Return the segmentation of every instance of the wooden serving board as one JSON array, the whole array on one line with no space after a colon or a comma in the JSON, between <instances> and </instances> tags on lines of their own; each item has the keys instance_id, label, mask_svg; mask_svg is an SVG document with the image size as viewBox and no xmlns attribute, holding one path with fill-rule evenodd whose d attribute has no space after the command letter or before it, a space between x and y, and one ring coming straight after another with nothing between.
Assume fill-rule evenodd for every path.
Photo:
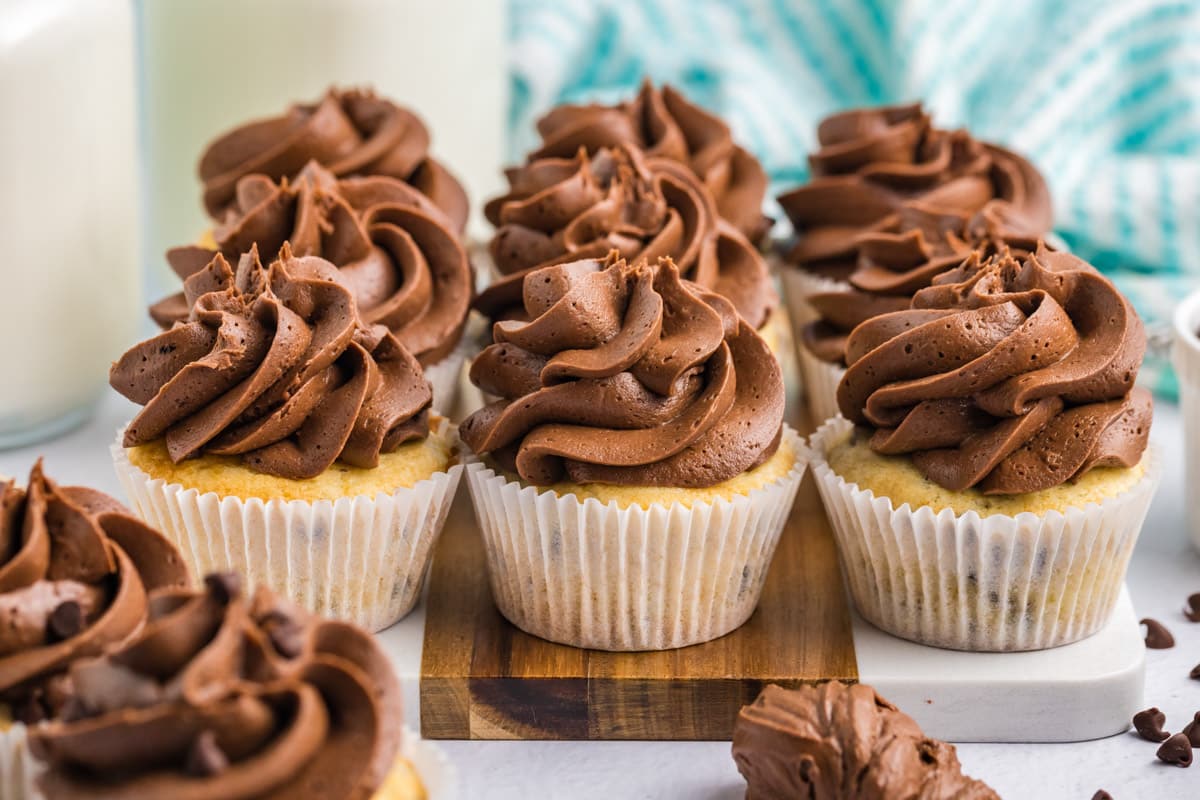
<instances>
[{"instance_id":1,"label":"wooden serving board","mask_svg":"<svg viewBox=\"0 0 1200 800\"><path fill-rule=\"evenodd\" d=\"M541 640L512 626L496 610L488 584L484 551L464 484L437 548L430 577L420 687L422 736L445 739L522 739L729 740L739 707L753 700L766 683L793 685L830 679L857 680L857 672L850 613L843 588L834 542L812 479L807 475L778 546L757 611L743 627L715 641L670 652L616 653L578 649Z\"/></svg>"}]
</instances>

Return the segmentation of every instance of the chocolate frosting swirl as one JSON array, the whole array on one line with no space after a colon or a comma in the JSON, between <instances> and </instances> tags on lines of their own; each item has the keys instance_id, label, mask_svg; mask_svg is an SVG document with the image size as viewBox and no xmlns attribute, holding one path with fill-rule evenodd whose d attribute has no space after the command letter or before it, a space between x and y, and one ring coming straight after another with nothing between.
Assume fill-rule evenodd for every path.
<instances>
[{"instance_id":1,"label":"chocolate frosting swirl","mask_svg":"<svg viewBox=\"0 0 1200 800\"><path fill-rule=\"evenodd\" d=\"M789 690L773 685L766 688L753 704L743 707L735 726L732 748L734 760L748 784L747 797L756 800L791 800L798 797L814 800L999 800L999 795L983 783L963 775L954 746L925 736L915 721L878 695L869 685L848 685L836 681Z\"/></svg>"},{"instance_id":2,"label":"chocolate frosting swirl","mask_svg":"<svg viewBox=\"0 0 1200 800\"><path fill-rule=\"evenodd\" d=\"M1149 393L1133 386L1146 344L1143 326L1129 302L1100 273L1077 257L1043 248L1022 260L1006 253L983 260L977 253L915 295L912 309L879 316L855 328L846 345L848 369L837 391L840 410L852 422L876 428L870 446L883 454L908 454L925 477L952 491L975 486L987 494L1017 494L1052 488L1099 466L1135 467L1146 448L1153 406Z\"/></svg>"},{"instance_id":3,"label":"chocolate frosting swirl","mask_svg":"<svg viewBox=\"0 0 1200 800\"><path fill-rule=\"evenodd\" d=\"M193 246L169 250L168 261L183 281L205 268L218 252L233 264L254 246L267 253L277 253L286 241L296 256L320 256L338 268L338 278L353 292L360 315L369 324L385 324L424 366L443 359L456 347L466 322L474 284L473 269L451 223L432 201L410 186L389 177L355 177L340 180L315 162L309 162L293 180L275 181L262 174L249 175L238 180L235 198L214 234L217 250ZM151 316L165 328L187 319L191 308L183 292L152 305Z\"/></svg>"},{"instance_id":4,"label":"chocolate frosting swirl","mask_svg":"<svg viewBox=\"0 0 1200 800\"><path fill-rule=\"evenodd\" d=\"M483 391L501 397L464 420L459 434L478 453L489 453L500 468L516 473L531 484L546 485L563 480L645 486L704 487L722 482L767 460L776 450L782 428L784 392L780 368L764 342L725 299L681 279L677 266L669 259L630 265L614 253L604 261L588 260L534 270L524 279L524 303L530 322L500 321L494 327L494 342L472 363L471 378Z\"/></svg>"},{"instance_id":5,"label":"chocolate frosting swirl","mask_svg":"<svg viewBox=\"0 0 1200 800\"><path fill-rule=\"evenodd\" d=\"M711 195L686 166L664 157L646 157L633 147L619 145L597 149L592 156L582 149L571 158L545 157L506 171L511 190L488 204L484 213L498 229L489 247L497 269L512 276L483 291L476 306L493 318L520 316L522 282L528 270L586 259L604 258L614 249L629 261L672 258L685 277L728 298L753 326L760 327L777 300L764 258L736 228L719 217Z\"/></svg>"},{"instance_id":6,"label":"chocolate frosting swirl","mask_svg":"<svg viewBox=\"0 0 1200 800\"><path fill-rule=\"evenodd\" d=\"M914 199L941 212L969 216L994 199L1002 199L1039 235L1052 229L1052 207L1045 181L1029 161L1001 147L976 140L966 132L936 129L919 104L845 111L826 118L818 127L819 150L808 157L813 177L810 183L781 195L778 199L799 236L787 259L804 268L843 280L855 267L864 233L897 230L897 213Z\"/></svg>"},{"instance_id":7,"label":"chocolate frosting swirl","mask_svg":"<svg viewBox=\"0 0 1200 800\"><path fill-rule=\"evenodd\" d=\"M530 155L530 162L546 158L572 158L581 147L590 153L624 144L635 146L650 155L664 157L686 165L700 178L716 200L719 213L754 243L763 239L773 222L761 212L768 184L767 174L755 157L734 142L729 127L716 116L693 104L671 86L664 86L659 91L647 79L634 99L612 106L596 104L557 106L536 123L543 144Z\"/></svg>"},{"instance_id":8,"label":"chocolate frosting swirl","mask_svg":"<svg viewBox=\"0 0 1200 800\"><path fill-rule=\"evenodd\" d=\"M337 460L359 467L376 467L381 452L389 452L405 441L424 438L429 432L428 410L433 394L418 362L385 327L362 324L351 292L339 280L336 267L319 257L295 257L286 243L277 261L264 269L254 246L240 260L236 274L221 253L184 283L190 319L132 348L110 370L110 383L118 392L144 407L125 430L124 443L128 448L164 438L169 455L176 462L199 454L239 455L251 470L294 479L314 477Z\"/></svg>"},{"instance_id":9,"label":"chocolate frosting swirl","mask_svg":"<svg viewBox=\"0 0 1200 800\"><path fill-rule=\"evenodd\" d=\"M943 211L918 202L906 204L894 216L894 222L885 229L859 235L856 270L848 277L853 289L816 293L806 298L821 317L801 330L801 341L814 355L827 362L845 364L845 341L854 327L880 314L907 309L913 294L931 284L935 277L959 265L970 254L977 251L985 258L1008 249L1017 257L1025 257L1037 249L1040 235L1008 202L992 199L979 212L969 216L953 211Z\"/></svg>"},{"instance_id":10,"label":"chocolate frosting swirl","mask_svg":"<svg viewBox=\"0 0 1200 800\"><path fill-rule=\"evenodd\" d=\"M399 684L383 651L368 633L346 623L311 618L260 588L251 600L242 598L234 575L209 576L205 592L166 590L151 595L149 620L143 632L127 646L99 659L75 663L70 672L76 700L71 717L32 732L31 749L48 767L40 782L47 796L64 799L103 797L113 800L249 800L302 797L311 800L367 800L382 782L398 753L402 720Z\"/></svg>"},{"instance_id":11,"label":"chocolate frosting swirl","mask_svg":"<svg viewBox=\"0 0 1200 800\"><path fill-rule=\"evenodd\" d=\"M281 115L249 122L224 134L210 144L199 162L199 174L204 186L204 205L213 219L222 220L227 209L236 202L238 182L247 175L261 174L277 180L296 176L309 161L316 161L338 176L387 176L406 182L427 197L445 213L459 233L464 229L469 209L466 193L456 178L428 154L431 136L416 114L368 91L330 89L320 101L312 104L295 104Z\"/></svg>"},{"instance_id":12,"label":"chocolate frosting swirl","mask_svg":"<svg viewBox=\"0 0 1200 800\"><path fill-rule=\"evenodd\" d=\"M119 502L101 492L81 487L61 487L45 476L40 461L31 469L27 489L18 488L12 480L0 485L0 701L11 707L15 718L28 724L59 716L70 695L65 673L72 660L99 654L136 634L147 619L147 592L162 587L186 587L188 580L187 570L173 544L129 513Z\"/></svg>"}]
</instances>

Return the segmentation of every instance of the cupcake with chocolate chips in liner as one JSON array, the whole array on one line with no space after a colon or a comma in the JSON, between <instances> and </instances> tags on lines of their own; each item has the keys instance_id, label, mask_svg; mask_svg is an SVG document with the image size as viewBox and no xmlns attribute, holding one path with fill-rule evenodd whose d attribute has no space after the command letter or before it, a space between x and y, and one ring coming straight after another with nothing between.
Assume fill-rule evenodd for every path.
<instances>
[{"instance_id":1,"label":"cupcake with chocolate chips in liner","mask_svg":"<svg viewBox=\"0 0 1200 800\"><path fill-rule=\"evenodd\" d=\"M499 398L467 418L461 428L463 439L483 460L468 466L468 480L487 553L493 595L501 612L522 630L556 642L604 650L661 650L707 641L739 627L755 609L772 555L806 465L801 438L782 424L784 393L780 368L764 342L727 300L683 279L671 259L630 264L613 252L604 260L591 259L533 270L523 278L523 308L528 321L504 320L494 326L494 342L472 363L471 378L484 392Z\"/></svg>"},{"instance_id":2,"label":"cupcake with chocolate chips in liner","mask_svg":"<svg viewBox=\"0 0 1200 800\"><path fill-rule=\"evenodd\" d=\"M431 389L417 360L385 326L367 324L334 265L317 256L297 257L285 243L276 261L264 268L253 245L234 269L220 252L184 283L188 318L129 351L112 368L109 381L116 390L144 408L119 434L113 450L117 471L136 511L175 541L197 574L233 569L317 613L353 621L374 631L387 627L412 610L461 474L456 433L448 421L430 413Z\"/></svg>"},{"instance_id":3,"label":"cupcake with chocolate chips in liner","mask_svg":"<svg viewBox=\"0 0 1200 800\"><path fill-rule=\"evenodd\" d=\"M413 764L428 747L403 727L400 686L386 655L368 632L346 623L311 617L262 587L251 596L243 596L236 574L208 575L204 591L162 590L150 594L148 622L135 639L99 658L76 661L71 667L71 713L31 733L31 750L46 767L38 782L49 798L184 798L218 800L293 797L309 800L420 800L437 788L442 798L453 792L453 776L443 770L419 775Z\"/></svg>"},{"instance_id":4,"label":"cupcake with chocolate chips in liner","mask_svg":"<svg viewBox=\"0 0 1200 800\"><path fill-rule=\"evenodd\" d=\"M27 735L70 713L72 694L67 670L75 660L99 655L138 633L149 616L148 594L158 589L187 587L188 575L182 559L172 543L129 513L124 506L101 492L81 487L61 487L45 476L40 461L32 470L25 489L10 481L0 484L0 796L12 800L37 797L33 786L37 769L28 752Z\"/></svg>"},{"instance_id":5,"label":"cupcake with chocolate chips in liner","mask_svg":"<svg viewBox=\"0 0 1200 800\"><path fill-rule=\"evenodd\" d=\"M296 256L319 256L338 268L337 276L353 294L360 314L367 324L384 324L420 363L433 387L435 410L448 415L454 408L460 378L466 359L477 351L474 340L463 336L474 288L474 272L451 219L428 198L410 185L390 176L338 177L312 160L294 178L277 180L259 173L239 178L234 197L212 232L210 244L175 248L166 254L171 267L183 281L206 268L218 252L233 264L255 245L261 253L277 253L286 241ZM191 311L187 296L182 291L151 306L151 315L164 329L187 319Z\"/></svg>"},{"instance_id":6,"label":"cupcake with chocolate chips in liner","mask_svg":"<svg viewBox=\"0 0 1200 800\"><path fill-rule=\"evenodd\" d=\"M848 368L837 393L843 417L826 422L810 439L814 474L837 539L846 576L859 613L886 632L926 644L963 650L1008 651L1042 649L1072 642L1095 633L1111 616L1138 533L1158 482L1159 468L1146 448L1153 409L1149 393L1133 384L1145 350L1145 330L1129 302L1097 270L1074 256L1042 248L1021 260L1006 253L985 259L976 254L914 296L912 309L879 316L855 328L846 345Z\"/></svg>"},{"instance_id":7,"label":"cupcake with chocolate chips in liner","mask_svg":"<svg viewBox=\"0 0 1200 800\"><path fill-rule=\"evenodd\" d=\"M817 319L818 311L807 299L810 295L848 289L847 279L857 269L865 234L896 231L900 209L914 201L944 213L968 217L992 200L1005 200L1036 234L1046 234L1052 228L1052 206L1045 180L1026 159L1000 146L975 140L968 132L937 129L919 104L842 111L823 120L817 128L818 150L809 156L812 181L777 197L797 236L779 266L794 329L798 330Z\"/></svg>"}]
</instances>

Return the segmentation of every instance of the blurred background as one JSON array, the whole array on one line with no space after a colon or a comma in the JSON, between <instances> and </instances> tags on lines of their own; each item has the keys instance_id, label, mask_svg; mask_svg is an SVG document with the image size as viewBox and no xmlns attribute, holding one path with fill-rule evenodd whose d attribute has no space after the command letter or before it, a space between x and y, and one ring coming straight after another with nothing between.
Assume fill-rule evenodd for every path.
<instances>
[{"instance_id":1,"label":"blurred background","mask_svg":"<svg viewBox=\"0 0 1200 800\"><path fill-rule=\"evenodd\" d=\"M1162 330L1176 300L1200 282L1200 4L1192 0L431 0L0 0L0 136L0 232L9 249L0 272L20 290L0 294L0 336L26 344L12 357L25 389L0 395L0 430L29 433L48 424L71 425L103 388L107 363L147 324L143 300L176 288L161 255L167 247L194 241L206 228L195 164L206 143L238 122L280 113L293 101L314 102L329 85L369 85L422 115L432 132L432 152L466 183L473 207L472 236L488 235L478 209L503 186L501 168L536 144L535 120L555 103L628 98L645 76L677 85L694 101L721 114L768 170L775 193L805 180L818 119L839 108L923 99L940 127L961 127L1024 153L1046 174L1055 198L1056 230L1072 249L1110 274L1133 299L1155 333ZM1150 360L1143 378L1168 396L1175 391L1171 373L1159 356ZM787 237L786 221L770 200L776 237ZM62 322L56 331L45 331L47 317Z\"/></svg>"}]
</instances>

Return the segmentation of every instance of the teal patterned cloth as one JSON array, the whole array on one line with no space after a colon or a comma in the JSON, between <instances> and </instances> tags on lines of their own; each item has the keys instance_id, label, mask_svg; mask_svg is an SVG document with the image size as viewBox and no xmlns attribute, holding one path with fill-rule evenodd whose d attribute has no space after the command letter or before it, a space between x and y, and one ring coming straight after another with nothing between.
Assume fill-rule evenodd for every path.
<instances>
[{"instance_id":1,"label":"teal patterned cloth","mask_svg":"<svg viewBox=\"0 0 1200 800\"><path fill-rule=\"evenodd\" d=\"M779 192L807 178L806 155L814 149L816 121L841 108L923 99L940 127L967 126L976 136L1006 144L1030 157L1048 178L1055 200L1056 230L1074 251L1107 272L1135 302L1155 340L1161 337L1176 301L1200 285L1200 0L836 0L510 0L512 81L510 153L515 159L535 145L534 120L557 102L610 101L632 95L643 75L671 83L729 120L737 139L760 157ZM1174 381L1160 347L1153 346L1142 380L1164 394L1174 394Z\"/></svg>"}]
</instances>

